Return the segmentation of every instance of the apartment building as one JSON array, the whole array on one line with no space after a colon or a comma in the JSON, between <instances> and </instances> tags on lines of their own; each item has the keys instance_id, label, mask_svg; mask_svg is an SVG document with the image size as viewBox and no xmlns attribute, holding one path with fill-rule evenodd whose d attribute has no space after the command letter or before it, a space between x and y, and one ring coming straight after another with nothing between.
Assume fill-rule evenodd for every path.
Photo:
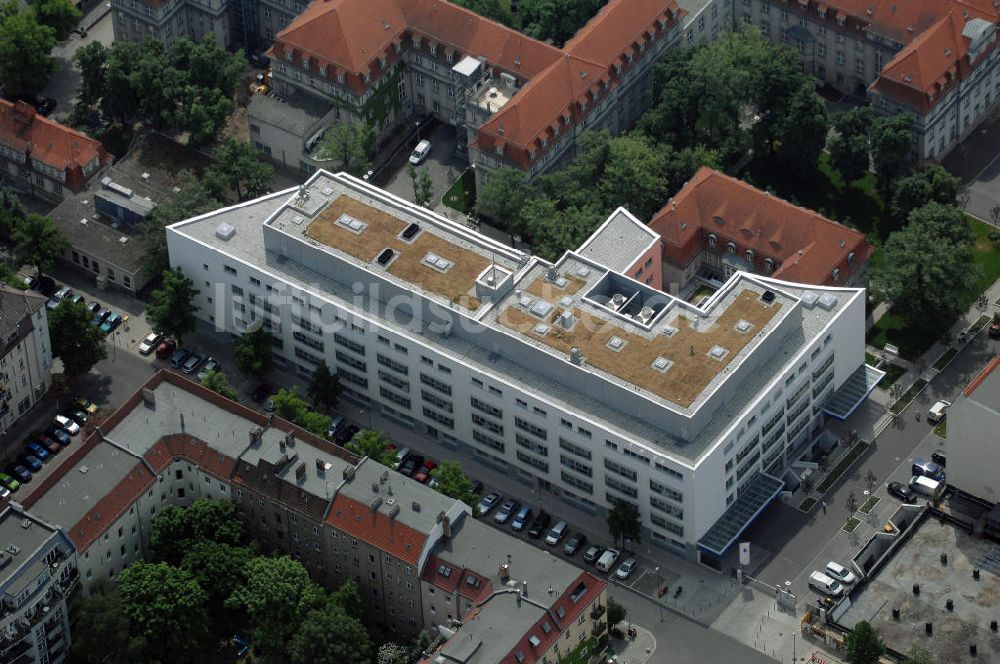
<instances>
[{"instance_id":1,"label":"apartment building","mask_svg":"<svg viewBox=\"0 0 1000 664\"><path fill-rule=\"evenodd\" d=\"M721 283L740 270L792 282L829 286L868 287L868 263L872 250L863 234L826 218L811 210L792 204L742 181L703 166L651 220L649 228L662 238L663 286L681 292L697 277L702 276L710 283Z\"/></svg>"},{"instance_id":2,"label":"apartment building","mask_svg":"<svg viewBox=\"0 0 1000 664\"><path fill-rule=\"evenodd\" d=\"M5 433L14 422L27 413L46 393L51 383L52 358L44 296L32 291L20 291L0 284L0 365L0 433Z\"/></svg>"},{"instance_id":3,"label":"apartment building","mask_svg":"<svg viewBox=\"0 0 1000 664\"><path fill-rule=\"evenodd\" d=\"M219 44L225 47L236 46L233 42L232 14L229 0L111 0L114 37L116 41L129 41L140 42L150 38L159 41L169 49L176 39L185 37L193 41L200 41L209 35Z\"/></svg>"},{"instance_id":4,"label":"apartment building","mask_svg":"<svg viewBox=\"0 0 1000 664\"><path fill-rule=\"evenodd\" d=\"M101 143L84 134L37 114L35 107L23 102L12 102L0 98L0 181L16 191L27 191L43 199L57 203L73 193L82 190L103 165L111 162L112 156L105 151Z\"/></svg>"},{"instance_id":5,"label":"apartment building","mask_svg":"<svg viewBox=\"0 0 1000 664\"><path fill-rule=\"evenodd\" d=\"M300 187L193 218L167 228L171 264L190 276L200 290L197 315L232 334L260 325L272 333L279 366L305 378L322 362L337 370L348 397L521 480L557 492L562 499L597 513L618 499L633 502L641 515L645 539L684 555L718 561L759 510L780 491L787 467L809 448L828 417L844 418L865 399L880 374L864 366L864 291L856 288L802 285L738 271L697 307L633 277L640 268L651 269L661 261L654 236L622 209L578 252L568 252L553 264L515 250L349 176L319 171Z\"/></svg>"},{"instance_id":6,"label":"apartment building","mask_svg":"<svg viewBox=\"0 0 1000 664\"><path fill-rule=\"evenodd\" d=\"M650 101L652 66L679 37L678 25L683 13L673 0L612 0L560 50L454 5L436 0L334 0L312 4L276 36L268 55L272 60L273 95L251 99L249 110L251 136L258 148L277 162L311 172L322 164L313 149L332 122L367 123L375 128L377 139L397 131L415 116L430 115L459 128L459 151L476 165L480 184L496 168L513 167L524 171L530 179L572 159L576 137L585 130L609 128L615 134L632 125ZM261 24L275 26L289 16L264 3ZM297 120L287 129L274 119L294 108Z\"/></svg>"},{"instance_id":7,"label":"apartment building","mask_svg":"<svg viewBox=\"0 0 1000 664\"><path fill-rule=\"evenodd\" d=\"M0 661L21 664L59 664L68 660L71 640L68 618L67 598L78 583L73 545L62 531L12 503L8 503L0 514L0 657Z\"/></svg>"},{"instance_id":8,"label":"apartment building","mask_svg":"<svg viewBox=\"0 0 1000 664\"><path fill-rule=\"evenodd\" d=\"M972 380L948 410L948 440L955 443L948 446L947 480L949 484L967 493L995 504L1000 502L1000 482L996 473L997 463L1000 459L995 441L997 427L1000 423L1000 371L996 371L1000 363L1000 357L996 357L986 365L980 374Z\"/></svg>"}]
</instances>

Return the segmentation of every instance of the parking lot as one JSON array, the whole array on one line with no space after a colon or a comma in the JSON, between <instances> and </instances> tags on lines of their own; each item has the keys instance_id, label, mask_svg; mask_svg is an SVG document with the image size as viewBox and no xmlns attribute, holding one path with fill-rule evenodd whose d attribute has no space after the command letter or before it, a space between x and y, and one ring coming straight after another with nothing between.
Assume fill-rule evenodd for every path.
<instances>
[{"instance_id":1,"label":"parking lot","mask_svg":"<svg viewBox=\"0 0 1000 664\"><path fill-rule=\"evenodd\" d=\"M457 136L455 127L447 124L441 124L428 136L421 135L421 138L431 140L432 148L430 153L417 168L418 172L424 171L430 175L433 186L433 195L431 207L435 208L446 191L468 166L465 159L455 154ZM389 179L384 189L408 201L414 201L413 184L408 172L407 159L399 159L392 163L398 169Z\"/></svg>"}]
</instances>

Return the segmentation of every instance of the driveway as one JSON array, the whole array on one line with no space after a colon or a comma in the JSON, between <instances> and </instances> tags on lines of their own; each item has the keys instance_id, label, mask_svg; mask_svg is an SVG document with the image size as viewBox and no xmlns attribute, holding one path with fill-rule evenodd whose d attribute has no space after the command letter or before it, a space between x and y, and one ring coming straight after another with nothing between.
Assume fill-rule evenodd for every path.
<instances>
[{"instance_id":1,"label":"driveway","mask_svg":"<svg viewBox=\"0 0 1000 664\"><path fill-rule=\"evenodd\" d=\"M444 193L469 165L464 157L456 156L457 133L456 128L450 125L442 124L429 136L420 136L431 141L432 150L428 158L420 165L416 167L418 172L426 172L430 175L433 185L432 206L436 205ZM390 177L388 182L383 188L396 195L409 201L414 201L413 184L408 172L406 159L400 159L397 171Z\"/></svg>"},{"instance_id":2,"label":"driveway","mask_svg":"<svg viewBox=\"0 0 1000 664\"><path fill-rule=\"evenodd\" d=\"M80 27L87 28L87 37L81 37L74 33L66 40L57 44L51 53L56 62L56 68L41 94L56 99L57 105L51 117L60 122L67 122L72 112L74 100L78 92L81 80L79 72L73 67L73 57L79 49L93 42L98 42L110 47L114 39L111 13L108 2L100 2L87 13L80 22Z\"/></svg>"}]
</instances>

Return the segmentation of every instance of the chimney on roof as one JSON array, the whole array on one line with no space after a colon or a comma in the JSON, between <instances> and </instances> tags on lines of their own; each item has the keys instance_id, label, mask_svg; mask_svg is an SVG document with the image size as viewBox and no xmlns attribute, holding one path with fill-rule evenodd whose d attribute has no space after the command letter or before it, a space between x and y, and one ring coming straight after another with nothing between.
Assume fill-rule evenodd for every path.
<instances>
[{"instance_id":1,"label":"chimney on roof","mask_svg":"<svg viewBox=\"0 0 1000 664\"><path fill-rule=\"evenodd\" d=\"M521 585L521 596L526 597L528 596L527 582L526 580L522 580Z\"/></svg>"},{"instance_id":2,"label":"chimney on roof","mask_svg":"<svg viewBox=\"0 0 1000 664\"><path fill-rule=\"evenodd\" d=\"M446 540L451 538L452 534L452 530L450 517L446 515L443 511L438 514L437 518L437 522L441 524L443 532L443 536Z\"/></svg>"},{"instance_id":3,"label":"chimney on roof","mask_svg":"<svg viewBox=\"0 0 1000 664\"><path fill-rule=\"evenodd\" d=\"M306 462L300 462L296 469L295 476L296 476L296 480L300 482L305 480L306 470Z\"/></svg>"},{"instance_id":4,"label":"chimney on roof","mask_svg":"<svg viewBox=\"0 0 1000 664\"><path fill-rule=\"evenodd\" d=\"M509 579L509 570L510 566L509 562L501 562L499 565L499 577L502 583L506 583Z\"/></svg>"},{"instance_id":5,"label":"chimney on roof","mask_svg":"<svg viewBox=\"0 0 1000 664\"><path fill-rule=\"evenodd\" d=\"M260 443L263 431L261 427L254 425L249 430L249 437L251 445L256 445Z\"/></svg>"},{"instance_id":6,"label":"chimney on roof","mask_svg":"<svg viewBox=\"0 0 1000 664\"><path fill-rule=\"evenodd\" d=\"M346 481L350 481L354 477L356 470L355 466L351 465L347 465L349 466L345 466L342 472L343 479Z\"/></svg>"},{"instance_id":7,"label":"chimney on roof","mask_svg":"<svg viewBox=\"0 0 1000 664\"><path fill-rule=\"evenodd\" d=\"M284 439L282 439L279 443L279 450L283 455L286 451L286 444Z\"/></svg>"},{"instance_id":8,"label":"chimney on roof","mask_svg":"<svg viewBox=\"0 0 1000 664\"><path fill-rule=\"evenodd\" d=\"M185 423L184 414L180 412L180 428L182 433L186 432L185 431Z\"/></svg>"},{"instance_id":9,"label":"chimney on roof","mask_svg":"<svg viewBox=\"0 0 1000 664\"><path fill-rule=\"evenodd\" d=\"M382 503L382 496L377 496L371 501L370 506L372 513L376 512Z\"/></svg>"},{"instance_id":10,"label":"chimney on roof","mask_svg":"<svg viewBox=\"0 0 1000 664\"><path fill-rule=\"evenodd\" d=\"M286 444L290 447L294 447L295 439L295 435L293 430L289 430L289 431L285 433L284 440Z\"/></svg>"},{"instance_id":11,"label":"chimney on roof","mask_svg":"<svg viewBox=\"0 0 1000 664\"><path fill-rule=\"evenodd\" d=\"M318 476L323 477L325 474L325 464L321 458L317 458L315 464L316 462L316 471Z\"/></svg>"}]
</instances>

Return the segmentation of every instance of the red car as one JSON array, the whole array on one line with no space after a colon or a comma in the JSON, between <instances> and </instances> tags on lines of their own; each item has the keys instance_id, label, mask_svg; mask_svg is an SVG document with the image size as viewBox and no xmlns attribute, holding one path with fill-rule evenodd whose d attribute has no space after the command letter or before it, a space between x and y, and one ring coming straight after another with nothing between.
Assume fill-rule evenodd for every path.
<instances>
[{"instance_id":1,"label":"red car","mask_svg":"<svg viewBox=\"0 0 1000 664\"><path fill-rule=\"evenodd\" d=\"M424 463L411 477L417 481L426 484L431 481L431 472L436 468L438 464L432 460L428 459Z\"/></svg>"},{"instance_id":2,"label":"red car","mask_svg":"<svg viewBox=\"0 0 1000 664\"><path fill-rule=\"evenodd\" d=\"M164 339L157 347L155 355L157 359L164 360L170 358L177 348L177 344L175 340L171 339Z\"/></svg>"},{"instance_id":3,"label":"red car","mask_svg":"<svg viewBox=\"0 0 1000 664\"><path fill-rule=\"evenodd\" d=\"M990 338L996 339L1000 339L1000 321L995 321L991 323L988 333Z\"/></svg>"}]
</instances>

